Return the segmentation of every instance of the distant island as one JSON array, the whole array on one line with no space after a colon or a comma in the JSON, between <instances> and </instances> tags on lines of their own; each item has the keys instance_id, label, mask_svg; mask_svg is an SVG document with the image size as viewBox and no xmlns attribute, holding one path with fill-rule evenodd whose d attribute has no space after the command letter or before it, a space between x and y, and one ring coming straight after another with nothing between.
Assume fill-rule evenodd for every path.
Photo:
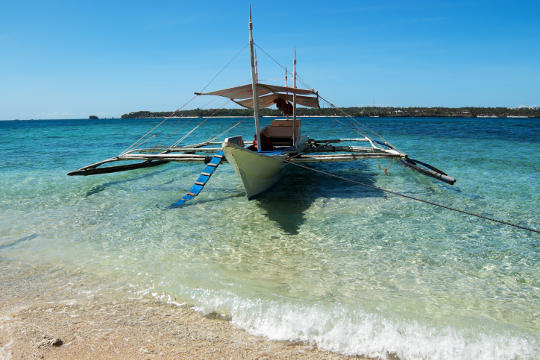
<instances>
[{"instance_id":1,"label":"distant island","mask_svg":"<svg viewBox=\"0 0 540 360\"><path fill-rule=\"evenodd\" d=\"M442 107L381 107L372 106L364 107L322 108L318 109L304 108L297 108L297 116L346 116L348 115L356 117L457 117L478 118L497 117L540 118L540 108L535 106L531 107L505 108L507 107L462 107L458 108ZM140 111L124 114L120 117L124 119L137 118L190 117L207 117L212 116L216 117L231 116L252 116L252 110L248 109L201 109L197 108L191 110L169 111L162 112ZM280 110L266 108L260 110L260 116L281 116Z\"/></svg>"},{"instance_id":2,"label":"distant island","mask_svg":"<svg viewBox=\"0 0 540 360\"><path fill-rule=\"evenodd\" d=\"M90 115L89 118L90 119L99 119L98 116L94 115Z\"/></svg>"}]
</instances>

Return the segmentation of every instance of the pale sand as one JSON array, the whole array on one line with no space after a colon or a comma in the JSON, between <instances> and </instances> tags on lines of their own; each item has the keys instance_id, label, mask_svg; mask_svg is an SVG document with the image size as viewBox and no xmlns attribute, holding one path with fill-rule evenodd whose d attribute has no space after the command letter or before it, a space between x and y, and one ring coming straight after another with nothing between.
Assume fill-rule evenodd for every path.
<instances>
[{"instance_id":1,"label":"pale sand","mask_svg":"<svg viewBox=\"0 0 540 360\"><path fill-rule=\"evenodd\" d=\"M24 309L12 311L6 319L6 309L2 309L0 336L0 357L16 359L214 359L344 359L348 357L323 351L307 344L271 341L263 338L250 335L246 332L234 327L226 320L203 316L188 308L165 304L154 301L130 301L121 303L94 303L67 305L63 304L37 304ZM64 343L59 346L52 345L55 339L59 339Z\"/></svg>"},{"instance_id":2,"label":"pale sand","mask_svg":"<svg viewBox=\"0 0 540 360\"><path fill-rule=\"evenodd\" d=\"M186 305L181 306L163 303L152 298L132 299L120 292L118 297L91 296L87 299L72 300L75 293L81 294L81 286L60 286L61 280L52 280L47 276L47 282L32 269L32 276L20 272L0 275L0 359L366 359L358 356L349 357L321 350L309 344L274 341L251 335L216 314L205 316Z\"/></svg>"}]
</instances>

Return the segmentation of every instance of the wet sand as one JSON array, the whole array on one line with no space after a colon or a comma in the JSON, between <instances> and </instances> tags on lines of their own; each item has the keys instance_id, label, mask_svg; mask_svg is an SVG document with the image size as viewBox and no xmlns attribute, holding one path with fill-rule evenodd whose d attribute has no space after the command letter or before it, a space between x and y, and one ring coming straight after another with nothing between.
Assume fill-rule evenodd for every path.
<instances>
[{"instance_id":1,"label":"wet sand","mask_svg":"<svg viewBox=\"0 0 540 360\"><path fill-rule=\"evenodd\" d=\"M147 301L130 301L122 303L82 304L71 305L63 304L39 304L10 312L3 307L0 334L0 358L25 359L157 359L161 358L172 359L344 359L348 357L319 350L308 344L272 341L250 335L244 331L235 328L226 320L203 316L187 308Z\"/></svg>"},{"instance_id":2,"label":"wet sand","mask_svg":"<svg viewBox=\"0 0 540 360\"><path fill-rule=\"evenodd\" d=\"M195 311L188 305L167 304L151 298L132 299L121 291L116 294L116 299L110 299L115 292L108 292L106 296L92 295L85 298L80 294L89 294L84 285L71 282L65 283L65 277L58 277L60 269L41 276L36 268L16 271L11 267L2 266L3 273L0 277L0 359L366 359L361 357L349 357L320 350L310 344L274 341L252 335L234 326L225 318L217 314L204 315ZM70 273L73 278L81 278Z\"/></svg>"}]
</instances>

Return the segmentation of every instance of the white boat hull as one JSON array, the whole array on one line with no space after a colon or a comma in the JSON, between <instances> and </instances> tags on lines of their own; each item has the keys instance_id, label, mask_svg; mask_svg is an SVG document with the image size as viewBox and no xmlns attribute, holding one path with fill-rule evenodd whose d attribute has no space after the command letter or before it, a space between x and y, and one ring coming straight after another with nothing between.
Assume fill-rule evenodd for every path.
<instances>
[{"instance_id":1,"label":"white boat hull","mask_svg":"<svg viewBox=\"0 0 540 360\"><path fill-rule=\"evenodd\" d=\"M261 153L247 149L242 146L236 144L230 143L226 141L223 146L224 155L228 162L231 164L241 180L247 196L249 199L267 190L277 183L281 176L281 172L286 163L280 160L284 157L280 155L271 156L267 154Z\"/></svg>"}]
</instances>

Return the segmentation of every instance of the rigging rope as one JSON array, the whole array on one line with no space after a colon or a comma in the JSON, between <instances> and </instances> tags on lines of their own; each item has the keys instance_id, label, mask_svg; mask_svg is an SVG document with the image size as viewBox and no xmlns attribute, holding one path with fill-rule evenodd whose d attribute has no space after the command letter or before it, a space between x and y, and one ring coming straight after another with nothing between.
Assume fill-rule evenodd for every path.
<instances>
[{"instance_id":1,"label":"rigging rope","mask_svg":"<svg viewBox=\"0 0 540 360\"><path fill-rule=\"evenodd\" d=\"M161 122L156 125L150 130L133 143L127 148L119 154L119 156L124 154L131 150L134 147L143 139L154 130L158 127L162 125L167 119L168 118L164 118Z\"/></svg>"},{"instance_id":2,"label":"rigging rope","mask_svg":"<svg viewBox=\"0 0 540 360\"><path fill-rule=\"evenodd\" d=\"M154 135L150 138L141 143L138 143L142 140L148 135L154 131L155 129L159 127L169 119L172 117L164 117L164 119L150 130L133 143L127 148L122 152L119 154L122 155L126 153L132 149L145 143L152 138L157 136L157 134ZM180 110L186 106L198 96L194 94L194 96L180 107L175 112Z\"/></svg>"},{"instance_id":3,"label":"rigging rope","mask_svg":"<svg viewBox=\"0 0 540 360\"><path fill-rule=\"evenodd\" d=\"M249 43L247 43L223 66L211 79L199 92L203 92L236 58L248 47ZM129 146L125 150L120 153L121 156L136 146L141 145L139 142L169 119L171 117L165 117L163 120ZM177 112L181 110L195 99L198 95L194 95L185 103L174 111ZM145 142L149 140L148 138Z\"/></svg>"},{"instance_id":4,"label":"rigging rope","mask_svg":"<svg viewBox=\"0 0 540 360\"><path fill-rule=\"evenodd\" d=\"M217 139L223 135L227 133L234 128L243 122L243 120L241 120L237 122L237 123L230 127L206 141L206 143L212 142L213 141Z\"/></svg>"},{"instance_id":5,"label":"rigging rope","mask_svg":"<svg viewBox=\"0 0 540 360\"><path fill-rule=\"evenodd\" d=\"M141 142L137 145L138 148L147 142L154 138L158 136L158 134L155 134L151 136L145 140Z\"/></svg>"},{"instance_id":6,"label":"rigging rope","mask_svg":"<svg viewBox=\"0 0 540 360\"><path fill-rule=\"evenodd\" d=\"M362 135L367 139L369 139L369 136L358 128L359 127L355 127L354 124L348 124L343 122L336 119L334 119L337 123L345 127L353 130Z\"/></svg>"},{"instance_id":7,"label":"rigging rope","mask_svg":"<svg viewBox=\"0 0 540 360\"><path fill-rule=\"evenodd\" d=\"M323 97L319 95L319 98L325 102L336 110L342 113L345 117L349 118L349 119L353 125L359 128L361 127L362 128L379 138L385 143L389 145L394 149L398 151L403 153L400 149L395 146L388 141L379 134L370 128L364 125L358 121L351 115L346 112L342 109L336 106L328 100ZM361 133L360 129L356 129Z\"/></svg>"},{"instance_id":8,"label":"rigging rope","mask_svg":"<svg viewBox=\"0 0 540 360\"><path fill-rule=\"evenodd\" d=\"M240 55L242 51L246 49L249 45L249 43L246 43L222 68L215 74L212 78L199 92L203 92L222 72Z\"/></svg>"},{"instance_id":9,"label":"rigging rope","mask_svg":"<svg viewBox=\"0 0 540 360\"><path fill-rule=\"evenodd\" d=\"M164 141L166 144L171 138L175 137L176 139L176 133L180 131L182 129L183 121L180 121L178 126L177 126L172 130L170 134L163 139L161 140ZM229 100L230 99L226 99L220 106L224 106ZM214 112L208 116L212 116L215 114L216 110L214 110ZM174 143L173 144L168 147L173 147L175 146ZM214 98L213 101L214 101L218 98Z\"/></svg>"},{"instance_id":10,"label":"rigging rope","mask_svg":"<svg viewBox=\"0 0 540 360\"><path fill-rule=\"evenodd\" d=\"M427 200L418 198L408 195L390 190L385 189L344 177L321 170L316 169L303 165L286 160L283 160L284 162L318 173L332 177L362 186L370 188L388 193L413 200L449 210L464 214L486 220L510 226L535 233L540 233L540 230L528 227L489 217L464 210L455 208L434 202Z\"/></svg>"},{"instance_id":11,"label":"rigging rope","mask_svg":"<svg viewBox=\"0 0 540 360\"><path fill-rule=\"evenodd\" d=\"M174 147L184 140L196 130L205 123L208 119L207 117L200 122L192 129L187 133L171 145L167 150Z\"/></svg>"},{"instance_id":12,"label":"rigging rope","mask_svg":"<svg viewBox=\"0 0 540 360\"><path fill-rule=\"evenodd\" d=\"M374 135L382 140L396 150L403 153L403 152L381 136L381 135L364 125L358 121L351 115L347 113L342 109L336 106L332 103L318 94L318 97L329 105L336 110L340 112L347 117L356 128L355 130L359 133L368 138L370 137L358 128L362 128L366 131ZM254 45L259 49L274 62L280 67L288 73L294 75L288 71L286 67L284 66L266 51L261 47L257 44ZM301 76L297 72L296 76L298 80L301 84L307 88L313 88L303 80Z\"/></svg>"},{"instance_id":13,"label":"rigging rope","mask_svg":"<svg viewBox=\"0 0 540 360\"><path fill-rule=\"evenodd\" d=\"M205 117L201 123L200 123L193 129L181 138L168 147L168 149L172 148L176 146L182 141L186 139L189 135L203 124L211 117L217 113L220 109L218 108L216 108L209 116ZM229 100L230 99L226 99L221 106L225 105Z\"/></svg>"}]
</instances>

